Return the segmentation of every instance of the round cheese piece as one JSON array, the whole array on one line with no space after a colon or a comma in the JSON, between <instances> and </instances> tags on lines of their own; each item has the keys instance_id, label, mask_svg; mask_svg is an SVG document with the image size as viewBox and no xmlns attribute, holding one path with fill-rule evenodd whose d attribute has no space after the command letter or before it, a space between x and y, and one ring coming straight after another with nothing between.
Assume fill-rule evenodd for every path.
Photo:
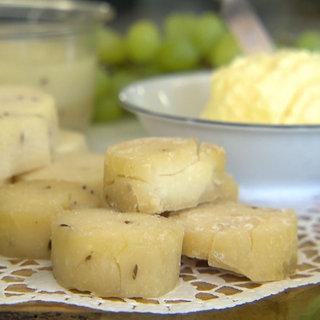
<instances>
[{"instance_id":1,"label":"round cheese piece","mask_svg":"<svg viewBox=\"0 0 320 320\"><path fill-rule=\"evenodd\" d=\"M158 297L174 289L179 280L180 265L183 236L183 228L173 221L158 215L146 215L138 213L122 213L114 212L108 209L81 209L62 214L54 222L52 232L52 254L53 272L57 281L66 288L90 291L97 295L104 297L139 297L143 298Z\"/></svg>"},{"instance_id":2,"label":"round cheese piece","mask_svg":"<svg viewBox=\"0 0 320 320\"><path fill-rule=\"evenodd\" d=\"M231 202L208 203L188 210L182 210L178 213L170 215L170 218L181 223L185 231L183 247L183 254L190 257L207 260L209 265L244 275L253 281L271 281L284 279L295 271L297 260L297 219L294 211L255 207L231 201Z\"/></svg>"},{"instance_id":3,"label":"round cheese piece","mask_svg":"<svg viewBox=\"0 0 320 320\"><path fill-rule=\"evenodd\" d=\"M50 257L51 239L51 223L55 216L61 211L74 208L83 207L95 207L100 206L100 197L89 189L78 183L59 181L46 180L42 181L28 181L11 184L6 184L0 187L0 254L11 257L42 259L47 259Z\"/></svg>"},{"instance_id":4,"label":"round cheese piece","mask_svg":"<svg viewBox=\"0 0 320 320\"><path fill-rule=\"evenodd\" d=\"M201 143L197 140L192 138L164 137L151 137L132 140L117 144L108 148L105 154L104 187L104 195L107 205L119 211L131 211L151 214L191 207L207 201L211 201L216 198L217 190L220 186L224 178L226 161L226 157L224 149L213 144Z\"/></svg>"}]
</instances>

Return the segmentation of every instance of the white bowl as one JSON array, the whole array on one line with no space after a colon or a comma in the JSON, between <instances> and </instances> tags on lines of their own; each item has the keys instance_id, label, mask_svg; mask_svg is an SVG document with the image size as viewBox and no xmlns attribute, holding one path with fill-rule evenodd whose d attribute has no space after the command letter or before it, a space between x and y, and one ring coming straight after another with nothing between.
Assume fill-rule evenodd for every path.
<instances>
[{"instance_id":1,"label":"white bowl","mask_svg":"<svg viewBox=\"0 0 320 320\"><path fill-rule=\"evenodd\" d=\"M303 126L259 125L208 121L197 118L207 102L210 94L210 72L202 72L177 74L142 80L128 86L121 91L119 97L125 108L136 115L149 134L153 136L183 136L194 137L223 146L227 154L227 171L231 173L240 185L240 200L268 203L290 203L294 201L306 200L320 195L320 126Z\"/></svg>"}]
</instances>

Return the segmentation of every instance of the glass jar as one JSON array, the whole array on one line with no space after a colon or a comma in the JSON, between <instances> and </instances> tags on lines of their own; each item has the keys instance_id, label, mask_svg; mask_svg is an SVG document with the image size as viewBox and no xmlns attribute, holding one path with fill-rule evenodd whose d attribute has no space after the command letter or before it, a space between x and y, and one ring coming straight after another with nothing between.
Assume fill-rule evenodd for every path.
<instances>
[{"instance_id":1,"label":"glass jar","mask_svg":"<svg viewBox=\"0 0 320 320\"><path fill-rule=\"evenodd\" d=\"M113 14L112 9L105 3L91 1L45 0L1 0L0 5L0 85L13 84L36 86L53 95L56 101L60 124L62 128L81 130L87 127L90 122L93 110L95 79L97 60L96 40L95 33L99 25L103 24L111 18Z\"/></svg>"}]
</instances>

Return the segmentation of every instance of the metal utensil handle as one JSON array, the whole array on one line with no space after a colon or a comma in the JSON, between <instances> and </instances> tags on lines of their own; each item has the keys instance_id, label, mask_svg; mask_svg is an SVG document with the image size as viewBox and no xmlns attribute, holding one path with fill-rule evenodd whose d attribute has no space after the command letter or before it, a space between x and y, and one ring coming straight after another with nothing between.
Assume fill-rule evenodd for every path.
<instances>
[{"instance_id":1,"label":"metal utensil handle","mask_svg":"<svg viewBox=\"0 0 320 320\"><path fill-rule=\"evenodd\" d=\"M231 31L237 39L242 49L245 53L250 54L261 52L273 52L275 48L274 42L263 24L261 20L255 12L250 4L247 0L222 0L222 4L221 13Z\"/></svg>"}]
</instances>

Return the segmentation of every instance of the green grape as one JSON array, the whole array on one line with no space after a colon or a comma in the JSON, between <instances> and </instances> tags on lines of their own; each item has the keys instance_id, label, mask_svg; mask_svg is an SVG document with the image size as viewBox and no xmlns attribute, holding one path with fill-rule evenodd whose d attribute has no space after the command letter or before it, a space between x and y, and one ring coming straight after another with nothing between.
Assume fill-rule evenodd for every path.
<instances>
[{"instance_id":1,"label":"green grape","mask_svg":"<svg viewBox=\"0 0 320 320\"><path fill-rule=\"evenodd\" d=\"M231 33L227 32L220 37L209 53L207 57L209 65L212 67L219 67L224 65L230 63L233 59L242 54L242 51L238 43L235 38Z\"/></svg>"},{"instance_id":2,"label":"green grape","mask_svg":"<svg viewBox=\"0 0 320 320\"><path fill-rule=\"evenodd\" d=\"M100 74L102 81L102 85L104 89L104 82L107 86L106 91L101 92L99 100L97 97L96 99L93 118L93 122L100 122L113 121L118 119L122 117L127 113L122 107L119 100L118 96L121 89L125 86L129 84L133 81L137 79L137 75L132 70L128 69L116 69L116 70L107 74L107 80L104 74Z\"/></svg>"},{"instance_id":3,"label":"green grape","mask_svg":"<svg viewBox=\"0 0 320 320\"><path fill-rule=\"evenodd\" d=\"M165 20L164 21L164 29L166 37L167 38L180 39L183 37L193 41L196 21L196 17L194 14L186 13L174 13L168 16L167 16Z\"/></svg>"},{"instance_id":4,"label":"green grape","mask_svg":"<svg viewBox=\"0 0 320 320\"><path fill-rule=\"evenodd\" d=\"M122 37L119 33L107 27L103 27L98 30L97 35L97 41L99 60L103 63L109 65L118 65L122 63L127 59L124 39Z\"/></svg>"},{"instance_id":5,"label":"green grape","mask_svg":"<svg viewBox=\"0 0 320 320\"><path fill-rule=\"evenodd\" d=\"M144 66L143 68L136 70L137 78L137 79L141 78L145 78L154 76L158 75L162 73L158 66L156 64L152 64L150 65Z\"/></svg>"},{"instance_id":6,"label":"green grape","mask_svg":"<svg viewBox=\"0 0 320 320\"><path fill-rule=\"evenodd\" d=\"M150 61L155 57L156 53L160 46L161 42L161 38L160 33L157 27L153 22L145 20L139 20L132 24L127 33L126 38L126 47L128 56L133 62L140 63L146 63Z\"/></svg>"},{"instance_id":7,"label":"green grape","mask_svg":"<svg viewBox=\"0 0 320 320\"><path fill-rule=\"evenodd\" d=\"M303 33L297 38L294 45L299 48L301 49L305 49L313 51L320 51L320 32L318 31L314 31L310 30Z\"/></svg>"},{"instance_id":8,"label":"green grape","mask_svg":"<svg viewBox=\"0 0 320 320\"><path fill-rule=\"evenodd\" d=\"M222 19L217 14L213 13L209 13L207 14L203 14L197 21L195 25L194 40L195 44L202 55L207 55L211 49L215 44L220 37L227 31L226 27Z\"/></svg>"},{"instance_id":9,"label":"green grape","mask_svg":"<svg viewBox=\"0 0 320 320\"><path fill-rule=\"evenodd\" d=\"M134 81L137 80L138 76L135 72L133 68L133 70L127 69L119 69L114 71L111 78L113 90L114 94L117 95L119 94L120 90Z\"/></svg>"},{"instance_id":10,"label":"green grape","mask_svg":"<svg viewBox=\"0 0 320 320\"><path fill-rule=\"evenodd\" d=\"M195 69L199 61L199 55L197 50L191 41L187 39L182 37L183 38L171 39L167 39L162 45L159 51L157 59L157 63L160 69L164 72L168 72L183 71L188 70Z\"/></svg>"},{"instance_id":11,"label":"green grape","mask_svg":"<svg viewBox=\"0 0 320 320\"><path fill-rule=\"evenodd\" d=\"M112 121L119 119L123 116L124 112L119 102L117 97L113 95L110 95L105 97L96 104L94 112L93 121L97 123L101 122Z\"/></svg>"},{"instance_id":12,"label":"green grape","mask_svg":"<svg viewBox=\"0 0 320 320\"><path fill-rule=\"evenodd\" d=\"M105 68L101 66L99 66L96 74L96 78L95 91L94 95L95 97L95 101L99 101L103 99L106 95L110 93L112 89L112 85L111 78L109 74Z\"/></svg>"},{"instance_id":13,"label":"green grape","mask_svg":"<svg viewBox=\"0 0 320 320\"><path fill-rule=\"evenodd\" d=\"M103 26L98 32L98 48L100 63L98 70L95 91L95 109L93 121L102 122L116 120L129 113L121 105L118 98L119 93L124 87L137 80L142 78L155 76L163 73L193 70L203 66L216 67L224 64L230 61L241 52L237 43L227 29L221 18L217 14L208 12L201 15L196 15L192 13L174 13L166 17L161 29L154 22L144 19L133 22L128 28L124 36L107 26ZM164 39L161 35L163 30Z\"/></svg>"}]
</instances>

